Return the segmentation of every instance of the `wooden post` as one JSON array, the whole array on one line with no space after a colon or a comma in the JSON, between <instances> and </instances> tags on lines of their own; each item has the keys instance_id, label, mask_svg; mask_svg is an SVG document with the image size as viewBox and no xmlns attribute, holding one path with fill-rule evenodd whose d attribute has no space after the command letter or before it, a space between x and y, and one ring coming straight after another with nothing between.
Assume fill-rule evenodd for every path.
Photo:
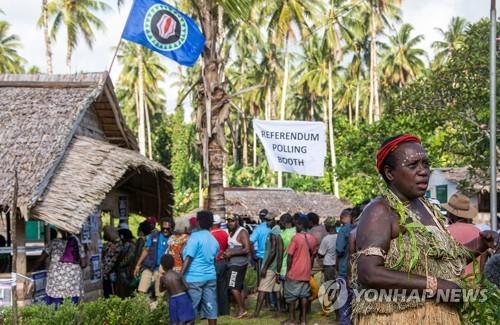
<instances>
[{"instance_id":1,"label":"wooden post","mask_svg":"<svg viewBox=\"0 0 500 325\"><path fill-rule=\"evenodd\" d=\"M23 217L16 213L17 216L16 221L16 260L16 273L22 275L27 275L26 245L25 230L26 223ZM26 296L26 290L27 283L25 279L21 279L18 277L16 277L22 281L16 281L17 289L17 294L18 306L23 306L27 297Z\"/></svg>"},{"instance_id":2,"label":"wooden post","mask_svg":"<svg viewBox=\"0 0 500 325\"><path fill-rule=\"evenodd\" d=\"M17 205L18 187L17 170L14 170L14 185L12 203L10 207L11 229L12 251L12 274L14 281L12 288L12 324L16 325L18 324L17 313L17 275L16 277L17 269Z\"/></svg>"},{"instance_id":3,"label":"wooden post","mask_svg":"<svg viewBox=\"0 0 500 325\"><path fill-rule=\"evenodd\" d=\"M157 172L155 173L156 179L157 200L157 212L158 218L161 218L162 216L162 208L161 193L160 182L159 173Z\"/></svg>"}]
</instances>

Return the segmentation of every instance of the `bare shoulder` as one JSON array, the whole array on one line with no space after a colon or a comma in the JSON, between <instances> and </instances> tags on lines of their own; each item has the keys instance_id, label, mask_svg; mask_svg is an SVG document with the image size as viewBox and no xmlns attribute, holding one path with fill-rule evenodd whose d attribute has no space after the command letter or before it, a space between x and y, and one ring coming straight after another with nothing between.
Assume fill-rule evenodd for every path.
<instances>
[{"instance_id":1,"label":"bare shoulder","mask_svg":"<svg viewBox=\"0 0 500 325\"><path fill-rule=\"evenodd\" d=\"M382 223L386 224L388 223L392 224L395 220L396 216L394 212L390 207L385 199L381 197L377 197L366 207L360 217L360 222L358 228L362 227L362 226L367 224Z\"/></svg>"},{"instance_id":2,"label":"bare shoulder","mask_svg":"<svg viewBox=\"0 0 500 325\"><path fill-rule=\"evenodd\" d=\"M378 197L371 202L365 209L361 215L359 224L356 231L356 245L359 250L370 246L383 247L387 252L391 238L393 238L397 231L398 220L394 212L382 197Z\"/></svg>"}]
</instances>

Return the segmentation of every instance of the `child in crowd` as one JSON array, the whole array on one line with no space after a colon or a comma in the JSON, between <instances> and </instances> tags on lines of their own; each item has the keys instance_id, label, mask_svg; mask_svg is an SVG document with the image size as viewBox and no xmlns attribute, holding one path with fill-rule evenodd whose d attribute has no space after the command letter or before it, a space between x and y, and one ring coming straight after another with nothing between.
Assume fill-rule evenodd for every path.
<instances>
[{"instance_id":1,"label":"child in crowd","mask_svg":"<svg viewBox=\"0 0 500 325\"><path fill-rule=\"evenodd\" d=\"M164 272L160 279L160 291L167 291L169 298L169 309L170 323L174 325L177 324L194 324L195 314L189 295L187 293L187 287L181 275L173 270L174 263L174 259L172 255L167 254L163 255L160 262Z\"/></svg>"}]
</instances>

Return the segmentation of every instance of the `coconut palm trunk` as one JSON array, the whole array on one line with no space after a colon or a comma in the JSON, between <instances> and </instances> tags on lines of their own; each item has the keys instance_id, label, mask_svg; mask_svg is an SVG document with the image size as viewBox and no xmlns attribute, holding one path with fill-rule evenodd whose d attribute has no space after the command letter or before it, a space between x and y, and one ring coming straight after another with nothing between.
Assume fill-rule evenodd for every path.
<instances>
[{"instance_id":1,"label":"coconut palm trunk","mask_svg":"<svg viewBox=\"0 0 500 325\"><path fill-rule=\"evenodd\" d=\"M371 6L370 33L370 93L369 116L369 123L380 120L380 111L378 91L378 83L377 60L376 33L376 21L377 7L373 0Z\"/></svg>"},{"instance_id":2,"label":"coconut palm trunk","mask_svg":"<svg viewBox=\"0 0 500 325\"><path fill-rule=\"evenodd\" d=\"M286 36L285 34L284 45L284 75L282 87L282 90L280 106L280 118L281 120L285 120L286 114L286 107L287 87L288 83L289 67L289 60L288 39L288 32Z\"/></svg>"},{"instance_id":3,"label":"coconut palm trunk","mask_svg":"<svg viewBox=\"0 0 500 325\"><path fill-rule=\"evenodd\" d=\"M288 38L288 32L287 32L284 39L284 75L283 79L281 99L280 108L280 119L285 121L286 113L286 105L287 87L288 83L289 65L289 61ZM278 173L278 188L282 188L283 184L283 174L280 170Z\"/></svg>"},{"instance_id":4,"label":"coconut palm trunk","mask_svg":"<svg viewBox=\"0 0 500 325\"><path fill-rule=\"evenodd\" d=\"M248 165L248 126L247 115L243 110L242 123L242 146L243 144L242 153L242 161L243 167L247 167Z\"/></svg>"},{"instance_id":5,"label":"coconut palm trunk","mask_svg":"<svg viewBox=\"0 0 500 325\"><path fill-rule=\"evenodd\" d=\"M152 159L152 141L150 119L149 111L147 105L144 105L146 126L147 136L148 154L148 158L151 159Z\"/></svg>"},{"instance_id":6,"label":"coconut palm trunk","mask_svg":"<svg viewBox=\"0 0 500 325\"><path fill-rule=\"evenodd\" d=\"M334 196L339 197L339 186L336 173L336 167L337 163L336 159L335 148L333 124L333 93L332 70L332 64L330 59L328 65L328 102L327 106L328 110L328 127L330 150L331 156L332 178Z\"/></svg>"},{"instance_id":7,"label":"coconut palm trunk","mask_svg":"<svg viewBox=\"0 0 500 325\"><path fill-rule=\"evenodd\" d=\"M66 64L68 71L68 73L71 73L71 63L73 50L72 43L69 39L71 37L68 35L67 47L66 60Z\"/></svg>"},{"instance_id":8,"label":"coconut palm trunk","mask_svg":"<svg viewBox=\"0 0 500 325\"><path fill-rule=\"evenodd\" d=\"M359 75L358 73L356 89L355 108L355 116L354 121L355 119L355 124L357 125L359 117L360 96L360 84Z\"/></svg>"},{"instance_id":9,"label":"coconut palm trunk","mask_svg":"<svg viewBox=\"0 0 500 325\"><path fill-rule=\"evenodd\" d=\"M143 52L139 45L135 45L140 48L138 48L138 89L139 113L138 134L139 150L142 155L146 156L146 145L145 122L145 110L144 77Z\"/></svg>"},{"instance_id":10,"label":"coconut palm trunk","mask_svg":"<svg viewBox=\"0 0 500 325\"><path fill-rule=\"evenodd\" d=\"M197 129L202 140L202 151L204 171L208 173L208 208L214 213L225 215L225 205L223 168L225 159L224 124L228 117L229 113L227 96L223 87L224 71L221 66L223 62L218 47L222 43L219 38L223 35L222 17L223 13L222 7L218 6L213 0L202 0L200 6L201 11L200 22L206 41L202 59L202 75L203 85L201 97L198 104L204 117L198 121Z\"/></svg>"},{"instance_id":11,"label":"coconut palm trunk","mask_svg":"<svg viewBox=\"0 0 500 325\"><path fill-rule=\"evenodd\" d=\"M253 168L256 168L257 164L257 137L254 129L253 138Z\"/></svg>"},{"instance_id":12,"label":"coconut palm trunk","mask_svg":"<svg viewBox=\"0 0 500 325\"><path fill-rule=\"evenodd\" d=\"M48 16L48 0L42 0L42 7L43 27L44 37L46 52L47 74L52 74L53 72L52 61L51 40L49 35Z\"/></svg>"}]
</instances>

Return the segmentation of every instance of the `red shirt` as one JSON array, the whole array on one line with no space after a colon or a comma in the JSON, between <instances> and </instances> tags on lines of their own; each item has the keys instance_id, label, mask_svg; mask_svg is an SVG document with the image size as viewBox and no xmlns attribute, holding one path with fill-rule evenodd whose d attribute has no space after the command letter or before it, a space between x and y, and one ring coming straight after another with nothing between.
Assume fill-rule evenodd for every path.
<instances>
[{"instance_id":1,"label":"red shirt","mask_svg":"<svg viewBox=\"0 0 500 325\"><path fill-rule=\"evenodd\" d=\"M317 242L314 236L308 233L297 233L292 239L287 251L288 255L293 256L292 264L287 274L287 278L297 281L309 281L311 274L311 254L315 254L317 250ZM307 241L305 240L307 235Z\"/></svg>"},{"instance_id":2,"label":"red shirt","mask_svg":"<svg viewBox=\"0 0 500 325\"><path fill-rule=\"evenodd\" d=\"M478 237L480 232L480 230L472 224L457 222L449 226L448 225L448 230L453 238L461 244L465 244ZM464 275L472 274L473 270L473 263L471 262L466 266ZM478 256L476 261L480 262L480 257Z\"/></svg>"},{"instance_id":3,"label":"red shirt","mask_svg":"<svg viewBox=\"0 0 500 325\"><path fill-rule=\"evenodd\" d=\"M214 228L210 230L210 231L219 244L219 250L215 261L219 261L223 259L222 254L228 247L228 238L229 238L228 234L225 230L218 228Z\"/></svg>"}]
</instances>

